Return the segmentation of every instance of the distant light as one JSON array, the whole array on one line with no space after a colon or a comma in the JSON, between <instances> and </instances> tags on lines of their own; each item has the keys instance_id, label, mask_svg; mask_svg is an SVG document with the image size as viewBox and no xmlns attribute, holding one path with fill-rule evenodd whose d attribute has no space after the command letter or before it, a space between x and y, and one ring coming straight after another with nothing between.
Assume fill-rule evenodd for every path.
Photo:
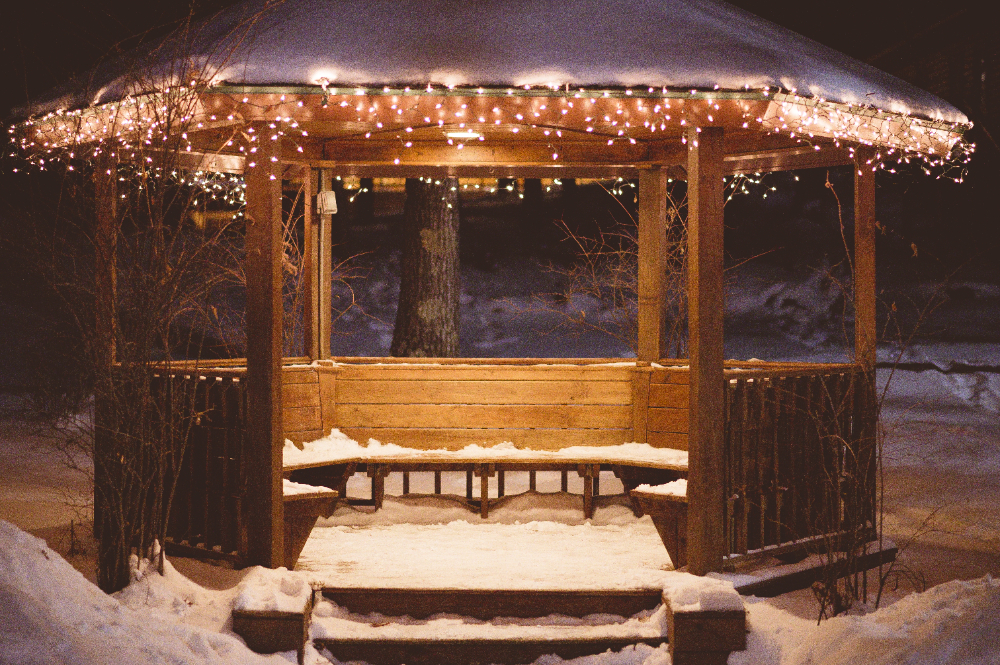
<instances>
[{"instance_id":1,"label":"distant light","mask_svg":"<svg viewBox=\"0 0 1000 665\"><path fill-rule=\"evenodd\" d=\"M478 139L482 137L480 133L470 130L457 130L455 131L450 131L446 132L446 137L454 139Z\"/></svg>"}]
</instances>

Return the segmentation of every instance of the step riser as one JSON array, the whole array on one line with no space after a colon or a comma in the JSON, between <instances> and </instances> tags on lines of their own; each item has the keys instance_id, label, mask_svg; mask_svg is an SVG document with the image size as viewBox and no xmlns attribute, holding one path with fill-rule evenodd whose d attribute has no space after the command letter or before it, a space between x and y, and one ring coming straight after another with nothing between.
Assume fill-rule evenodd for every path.
<instances>
[{"instance_id":1,"label":"step riser","mask_svg":"<svg viewBox=\"0 0 1000 665\"><path fill-rule=\"evenodd\" d=\"M532 662L544 655L555 654L564 659L571 659L605 652L609 649L619 651L631 644L642 643L655 647L665 643L666 639L650 640L624 638L564 641L538 641L534 640L514 641L447 640L398 642L382 640L359 640L355 641L335 640L318 640L314 642L317 649L325 649L341 662L361 660L377 665L479 665L491 663L502 663L509 665Z\"/></svg>"},{"instance_id":2,"label":"step riser","mask_svg":"<svg viewBox=\"0 0 1000 665\"><path fill-rule=\"evenodd\" d=\"M607 614L628 617L643 611L655 609L661 603L661 589L625 591L580 591L498 590L473 591L469 590L382 589L324 589L323 594L327 599L355 614L365 615L375 613L387 616L408 616L420 619L439 613L452 614L484 620L501 617L533 618L557 614L574 617L582 617L593 614Z\"/></svg>"}]
</instances>

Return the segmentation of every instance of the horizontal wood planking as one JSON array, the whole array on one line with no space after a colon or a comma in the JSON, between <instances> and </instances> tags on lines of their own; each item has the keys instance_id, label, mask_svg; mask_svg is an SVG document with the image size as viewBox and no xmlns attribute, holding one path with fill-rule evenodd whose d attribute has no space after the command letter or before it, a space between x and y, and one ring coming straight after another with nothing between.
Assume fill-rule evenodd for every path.
<instances>
[{"instance_id":1,"label":"horizontal wood planking","mask_svg":"<svg viewBox=\"0 0 1000 665\"><path fill-rule=\"evenodd\" d=\"M628 405L631 401L631 385L629 381L601 381L591 382L569 381L509 381L411 380L388 381L375 379L365 380L347 380L342 374L336 380L335 397L339 413L340 406L353 403L382 404L533 404L537 405L592 404Z\"/></svg>"},{"instance_id":2,"label":"horizontal wood planking","mask_svg":"<svg viewBox=\"0 0 1000 665\"><path fill-rule=\"evenodd\" d=\"M460 449L471 444L493 445L504 442L511 442L518 447L528 447L539 450L554 450L572 446L586 445L591 446L616 445L632 441L632 427L620 429L520 429L516 428L496 429L456 428L347 428L341 428L347 436L364 443L370 438L383 442L421 449L434 448Z\"/></svg>"},{"instance_id":3,"label":"horizontal wood planking","mask_svg":"<svg viewBox=\"0 0 1000 665\"><path fill-rule=\"evenodd\" d=\"M650 408L648 413L647 430L651 432L674 432L686 434L688 432L689 414L689 409L669 408Z\"/></svg>"},{"instance_id":4,"label":"horizontal wood planking","mask_svg":"<svg viewBox=\"0 0 1000 665\"><path fill-rule=\"evenodd\" d=\"M689 392L689 388L687 384L667 383L652 384L652 382L649 387L649 394L648 403L650 407L688 408Z\"/></svg>"},{"instance_id":5,"label":"horizontal wood planking","mask_svg":"<svg viewBox=\"0 0 1000 665\"><path fill-rule=\"evenodd\" d=\"M283 428L286 433L293 432L311 430L320 430L323 426L320 409L317 405L316 407L290 408L283 409Z\"/></svg>"},{"instance_id":6,"label":"horizontal wood planking","mask_svg":"<svg viewBox=\"0 0 1000 665\"><path fill-rule=\"evenodd\" d=\"M285 438L286 438L296 443L300 443L314 441L323 437L329 433L322 430L314 430L290 431L285 431Z\"/></svg>"},{"instance_id":7,"label":"horizontal wood planking","mask_svg":"<svg viewBox=\"0 0 1000 665\"><path fill-rule=\"evenodd\" d=\"M318 383L318 372L316 368L309 366L304 367L284 367L282 370L283 385L303 383Z\"/></svg>"},{"instance_id":8,"label":"horizontal wood planking","mask_svg":"<svg viewBox=\"0 0 1000 665\"><path fill-rule=\"evenodd\" d=\"M661 432L649 432L647 435L648 442L652 447L661 448L671 448L681 450L688 450L688 435L685 433Z\"/></svg>"},{"instance_id":9,"label":"horizontal wood planking","mask_svg":"<svg viewBox=\"0 0 1000 665\"><path fill-rule=\"evenodd\" d=\"M687 368L679 369L668 369L654 368L651 378L651 384L689 384L689 372Z\"/></svg>"},{"instance_id":10,"label":"horizontal wood planking","mask_svg":"<svg viewBox=\"0 0 1000 665\"><path fill-rule=\"evenodd\" d=\"M624 429L631 426L631 409L626 405L563 405L556 407L548 405L443 404L339 404L337 410L338 425L342 427L497 428L556 428L577 429L600 428Z\"/></svg>"},{"instance_id":11,"label":"horizontal wood planking","mask_svg":"<svg viewBox=\"0 0 1000 665\"><path fill-rule=\"evenodd\" d=\"M312 382L310 383L291 383L283 385L282 394L283 404L284 408L304 407L320 407L320 387L318 382Z\"/></svg>"},{"instance_id":12,"label":"horizontal wood planking","mask_svg":"<svg viewBox=\"0 0 1000 665\"><path fill-rule=\"evenodd\" d=\"M334 357L327 361L319 361L319 366L332 366L337 362L341 366L362 365L399 365L436 367L461 365L484 366L523 366L527 367L550 366L566 366L587 368L592 367L607 367L613 365L632 367L635 361L627 358L424 358L384 357ZM687 360L680 363L685 364Z\"/></svg>"},{"instance_id":13,"label":"horizontal wood planking","mask_svg":"<svg viewBox=\"0 0 1000 665\"><path fill-rule=\"evenodd\" d=\"M633 367L585 366L465 366L441 365L352 365L327 368L320 367L319 371L335 373L339 380L411 380L496 381L525 381L529 380L556 381L620 382L629 380Z\"/></svg>"}]
</instances>

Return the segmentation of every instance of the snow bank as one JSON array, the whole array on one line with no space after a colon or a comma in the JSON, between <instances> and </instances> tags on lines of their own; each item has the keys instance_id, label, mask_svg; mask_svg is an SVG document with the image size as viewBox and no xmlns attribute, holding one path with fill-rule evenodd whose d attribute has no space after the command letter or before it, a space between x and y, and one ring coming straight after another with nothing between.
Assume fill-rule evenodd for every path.
<instances>
[{"instance_id":1,"label":"snow bank","mask_svg":"<svg viewBox=\"0 0 1000 665\"><path fill-rule=\"evenodd\" d=\"M813 621L794 617L761 601L748 603L750 628L747 651L734 653L729 660L730 665L838 665L844 663L865 663L869 665L908 664L933 665L984 665L1000 663L1000 583L988 576L977 580L947 582L920 594L912 594L894 604L864 616L846 616L833 618L818 625Z\"/></svg>"},{"instance_id":2,"label":"snow bank","mask_svg":"<svg viewBox=\"0 0 1000 665\"><path fill-rule=\"evenodd\" d=\"M233 603L233 609L257 611L303 612L312 595L312 588L305 577L301 574L282 568L274 570L255 566L238 585L237 595Z\"/></svg>"},{"instance_id":3,"label":"snow bank","mask_svg":"<svg viewBox=\"0 0 1000 665\"><path fill-rule=\"evenodd\" d=\"M70 664L128 663L132 665L160 665L164 663L211 663L220 665L266 663L287 665L288 661L279 656L263 657L252 652L236 637L180 622L163 612L132 610L125 603L103 593L42 541L21 531L6 521L0 521L0 624L4 633L0 643L0 662L27 665L47 663Z\"/></svg>"}]
</instances>

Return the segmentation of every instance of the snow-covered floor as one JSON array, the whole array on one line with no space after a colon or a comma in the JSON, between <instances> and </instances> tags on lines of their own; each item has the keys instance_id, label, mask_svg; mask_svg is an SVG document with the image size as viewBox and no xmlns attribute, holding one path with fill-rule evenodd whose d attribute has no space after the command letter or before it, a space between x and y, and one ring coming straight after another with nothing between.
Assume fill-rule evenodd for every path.
<instances>
[{"instance_id":1,"label":"snow-covered floor","mask_svg":"<svg viewBox=\"0 0 1000 665\"><path fill-rule=\"evenodd\" d=\"M491 522L485 523L466 509L458 508L463 514L456 516L454 502L433 497L405 501L386 500L386 517L366 526L333 526L338 522L352 522L343 512L314 530L295 568L326 587L381 587L549 589L637 589L663 587L665 572L673 567L649 517L636 520L629 509L619 504L598 510L593 522L573 525L558 520L560 513L581 513L579 502L564 495L524 495L515 497L500 510L491 511ZM443 520L433 524L420 524L421 515L440 506ZM389 523L388 516L405 518L401 522Z\"/></svg>"}]
</instances>

